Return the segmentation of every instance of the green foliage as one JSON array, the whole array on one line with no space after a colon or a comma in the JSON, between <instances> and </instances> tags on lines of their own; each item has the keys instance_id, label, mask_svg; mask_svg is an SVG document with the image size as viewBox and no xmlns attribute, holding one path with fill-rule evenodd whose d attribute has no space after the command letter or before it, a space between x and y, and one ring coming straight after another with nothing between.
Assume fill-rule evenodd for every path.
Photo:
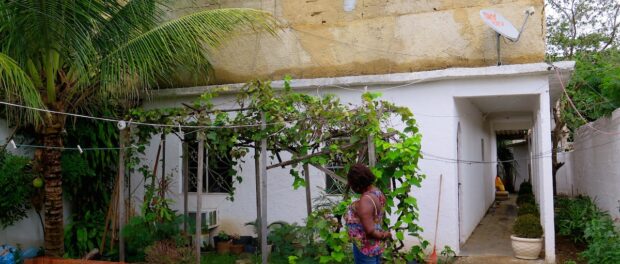
<instances>
[{"instance_id":1,"label":"green foliage","mask_svg":"<svg viewBox=\"0 0 620 264\"><path fill-rule=\"evenodd\" d=\"M439 264L449 264L454 263L454 262L456 259L456 252L453 251L451 247L448 246L444 246L443 250L440 252L440 256L441 256L438 261Z\"/></svg>"},{"instance_id":2,"label":"green foliage","mask_svg":"<svg viewBox=\"0 0 620 264\"><path fill-rule=\"evenodd\" d=\"M533 188L532 184L529 181L525 181L520 184L518 194L519 196L526 195L533 195Z\"/></svg>"},{"instance_id":3,"label":"green foliage","mask_svg":"<svg viewBox=\"0 0 620 264\"><path fill-rule=\"evenodd\" d=\"M235 264L239 257L235 255L225 254L217 254L213 252L209 252L202 256L201 263L208 264L214 263L221 264ZM253 257L251 263L260 263L260 258L256 257ZM280 263L287 263L285 262L277 262ZM277 263L275 262L269 262L272 263Z\"/></svg>"},{"instance_id":4,"label":"green foliage","mask_svg":"<svg viewBox=\"0 0 620 264\"><path fill-rule=\"evenodd\" d=\"M536 216L531 214L526 214L518 217L513 227L513 234L518 237L523 238L541 238L543 233L542 227L540 223L540 219Z\"/></svg>"},{"instance_id":5,"label":"green foliage","mask_svg":"<svg viewBox=\"0 0 620 264\"><path fill-rule=\"evenodd\" d=\"M588 260L588 263L596 263L607 264L620 263L620 234L616 228L613 221L609 215L605 214L599 214L589 221L584 232L584 236L588 244L587 249L581 253L581 256Z\"/></svg>"},{"instance_id":6,"label":"green foliage","mask_svg":"<svg viewBox=\"0 0 620 264\"><path fill-rule=\"evenodd\" d=\"M65 230L65 257L79 258L93 249L100 246L107 209L111 200L117 171L118 151L102 150L89 150L82 153L75 151L65 151L61 158L63 181L63 193L72 206L72 213L71 222ZM77 119L74 124L68 127L64 140L65 144L72 146L79 145L93 147L109 148L118 146L118 130L114 123L102 122L94 122L90 120ZM113 116L114 112L106 110L110 106L104 106L96 111L97 115Z\"/></svg>"},{"instance_id":7,"label":"green foliage","mask_svg":"<svg viewBox=\"0 0 620 264\"><path fill-rule=\"evenodd\" d=\"M223 231L220 231L216 237L221 241L229 241L231 238L226 232L222 230Z\"/></svg>"},{"instance_id":8,"label":"green foliage","mask_svg":"<svg viewBox=\"0 0 620 264\"><path fill-rule=\"evenodd\" d=\"M421 157L421 139L414 116L408 108L396 106L390 102L376 100L380 94L366 94L362 95L363 105L357 106L343 104L333 95L318 97L294 92L290 89L275 91L269 83L256 81L248 84L238 92L238 107L244 110L233 115L216 109L212 101L219 91L212 91L204 94L188 109L131 110L132 120L169 124L173 126L159 130L146 128L135 132L136 138L131 142L139 147L130 157L132 166L138 163L134 154L144 151L144 146L154 134L176 131L175 124L194 125L243 126L235 129L208 129L204 131L209 152L225 151L239 161L248 153L247 148L254 148L261 139L267 138L268 148L276 159L282 151L292 154L293 164L290 173L294 180L293 188L305 186L300 169L303 164L323 166L333 163L343 164L344 169L336 171L337 178L344 179L350 165L360 162L369 163L365 148L369 137L375 143L377 162L372 171L378 177L375 185L383 191L387 199L386 213L395 216L395 222L386 217L382 228L396 231L397 242L390 245L385 255L391 261L421 259L423 250L419 245L404 253L402 240L406 234L420 239L421 227L415 223L419 216L416 198L410 195L415 187L419 187L424 177L418 170L418 162ZM338 227L348 204L353 200L349 193L345 193L342 200L325 208L326 211L309 220L323 223L312 233L317 235L312 239L323 242L318 246L322 250L315 260L324 263L343 263L349 246L346 232ZM247 124L257 124L261 115L265 117L268 126L264 129ZM391 120L399 120L405 127L401 130L392 129ZM185 116L191 116L197 111L210 113L188 121ZM285 86L291 86L285 80Z\"/></svg>"},{"instance_id":9,"label":"green foliage","mask_svg":"<svg viewBox=\"0 0 620 264\"><path fill-rule=\"evenodd\" d=\"M574 0L570 1L560 0L546 0L547 8L553 9L553 12L547 12L547 37L548 55L552 58L562 57L567 58L571 58L576 54L586 52L599 52L607 49L616 47L618 38L616 31L619 26L616 22L619 14L620 5L617 1L611 0Z\"/></svg>"},{"instance_id":10,"label":"green foliage","mask_svg":"<svg viewBox=\"0 0 620 264\"><path fill-rule=\"evenodd\" d=\"M526 194L522 195L520 195L517 197L516 204L519 206L521 206L525 204L535 204L535 199L534 195Z\"/></svg>"},{"instance_id":11,"label":"green foliage","mask_svg":"<svg viewBox=\"0 0 620 264\"><path fill-rule=\"evenodd\" d=\"M556 231L561 235L569 237L576 242L582 243L586 241L585 232L586 227L593 219L598 218L601 214L593 201L589 197L582 196L575 198L556 197L555 204L556 209L555 218Z\"/></svg>"},{"instance_id":12,"label":"green foliage","mask_svg":"<svg viewBox=\"0 0 620 264\"><path fill-rule=\"evenodd\" d=\"M181 216L175 217L173 221L160 222L156 221L156 216L150 214L145 217L141 216L132 217L127 225L123 229L123 235L126 243L127 259L131 262L135 262L144 261L146 249L150 246L154 245L156 241L172 240L179 246L183 245L187 242L181 234L180 226L181 226L183 220Z\"/></svg>"},{"instance_id":13,"label":"green foliage","mask_svg":"<svg viewBox=\"0 0 620 264\"><path fill-rule=\"evenodd\" d=\"M69 258L76 258L78 259L82 257L93 249L98 248L102 240L105 217L102 211L87 211L84 215L79 217L80 221L76 221L73 219L79 218L74 215L65 228L65 253L64 257Z\"/></svg>"},{"instance_id":14,"label":"green foliage","mask_svg":"<svg viewBox=\"0 0 620 264\"><path fill-rule=\"evenodd\" d=\"M528 203L526 203L519 206L518 211L518 216L524 215L527 214L531 214L537 216L539 216L539 212L538 207L534 204Z\"/></svg>"},{"instance_id":15,"label":"green foliage","mask_svg":"<svg viewBox=\"0 0 620 264\"><path fill-rule=\"evenodd\" d=\"M12 155L4 151L0 155L0 193L2 193L0 200L0 230L8 227L25 217L27 211L31 206L30 199L35 193L35 189L32 183L34 178L31 172L29 159L23 157Z\"/></svg>"},{"instance_id":16,"label":"green foliage","mask_svg":"<svg viewBox=\"0 0 620 264\"><path fill-rule=\"evenodd\" d=\"M268 240L273 246L272 254L277 257L282 257L286 258L293 255L298 255L299 251L303 251L300 242L301 240L300 235L302 235L303 228L295 224L290 224L286 223L275 228L270 232L269 231Z\"/></svg>"},{"instance_id":17,"label":"green foliage","mask_svg":"<svg viewBox=\"0 0 620 264\"><path fill-rule=\"evenodd\" d=\"M567 88L568 93L576 107L588 123L601 117L608 116L617 108L620 107L620 51L616 50L610 50L605 52L589 54L589 53L579 54L576 58L576 68L572 79ZM575 132L577 128L585 124L583 119L574 109L570 103L564 97L564 111L562 117L571 131Z\"/></svg>"}]
</instances>

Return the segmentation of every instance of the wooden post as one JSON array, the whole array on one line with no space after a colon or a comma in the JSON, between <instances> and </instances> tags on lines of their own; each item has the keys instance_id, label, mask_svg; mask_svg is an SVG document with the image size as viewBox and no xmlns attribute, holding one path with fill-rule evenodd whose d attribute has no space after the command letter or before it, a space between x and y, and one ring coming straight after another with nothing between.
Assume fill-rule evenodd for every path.
<instances>
[{"instance_id":1,"label":"wooden post","mask_svg":"<svg viewBox=\"0 0 620 264\"><path fill-rule=\"evenodd\" d=\"M375 167L376 163L375 145L374 142L374 135L372 134L371 133L368 137L368 149L369 167L371 168Z\"/></svg>"},{"instance_id":2,"label":"wooden post","mask_svg":"<svg viewBox=\"0 0 620 264\"><path fill-rule=\"evenodd\" d=\"M205 158L204 137L204 133L202 132L198 132L198 157L197 180L197 188L196 193L197 197L196 218L195 242L196 258L196 263L200 263L201 254L201 223L202 201L202 187L203 183L204 163Z\"/></svg>"},{"instance_id":3,"label":"wooden post","mask_svg":"<svg viewBox=\"0 0 620 264\"><path fill-rule=\"evenodd\" d=\"M127 138L128 133L128 129L124 129L120 131L119 145L120 149L119 148L118 186L118 205L119 237L119 258L120 262L125 262L125 251L124 244L123 229L125 217L125 180L125 142Z\"/></svg>"},{"instance_id":4,"label":"wooden post","mask_svg":"<svg viewBox=\"0 0 620 264\"><path fill-rule=\"evenodd\" d=\"M161 164L162 162L161 168L162 172L160 173L162 174L161 179L163 181L165 181L166 177L166 173L165 169L166 169L165 165L166 161L166 134L164 133L162 133L162 157ZM165 191L161 191L162 195L161 199L165 199Z\"/></svg>"},{"instance_id":5,"label":"wooden post","mask_svg":"<svg viewBox=\"0 0 620 264\"><path fill-rule=\"evenodd\" d=\"M255 161L255 166L256 194L257 216L255 224L257 225L256 227L257 235L260 240L261 237L261 228L259 228L260 222L262 218L261 217L261 183L260 179L261 179L260 175L261 171L259 148L255 146L255 153L254 157Z\"/></svg>"},{"instance_id":6,"label":"wooden post","mask_svg":"<svg viewBox=\"0 0 620 264\"><path fill-rule=\"evenodd\" d=\"M188 146L187 142L183 142L182 148L183 150L183 165L182 169L183 193L183 203L184 225L184 231L187 236L188 232L188 222L187 224L188 216L188 191L189 163L189 157Z\"/></svg>"},{"instance_id":7,"label":"wooden post","mask_svg":"<svg viewBox=\"0 0 620 264\"><path fill-rule=\"evenodd\" d=\"M262 264L268 264L267 259L268 259L267 244L267 204L267 172L266 168L267 162L267 140L265 136L261 141L260 167L261 171L261 219L260 223L261 235L261 246ZM266 130L266 120L265 113L261 113L261 126L262 130Z\"/></svg>"},{"instance_id":8,"label":"wooden post","mask_svg":"<svg viewBox=\"0 0 620 264\"><path fill-rule=\"evenodd\" d=\"M375 151L374 136L373 134L369 134L368 137L368 153L369 167L372 168L376 165L376 156ZM368 92L368 88L367 86L364 88L364 92L366 93Z\"/></svg>"},{"instance_id":9,"label":"wooden post","mask_svg":"<svg viewBox=\"0 0 620 264\"><path fill-rule=\"evenodd\" d=\"M311 199L312 199L311 195L310 180L310 173L309 166L307 163L303 165L305 181L306 195L306 197L307 215L310 216L312 212L312 203Z\"/></svg>"}]
</instances>

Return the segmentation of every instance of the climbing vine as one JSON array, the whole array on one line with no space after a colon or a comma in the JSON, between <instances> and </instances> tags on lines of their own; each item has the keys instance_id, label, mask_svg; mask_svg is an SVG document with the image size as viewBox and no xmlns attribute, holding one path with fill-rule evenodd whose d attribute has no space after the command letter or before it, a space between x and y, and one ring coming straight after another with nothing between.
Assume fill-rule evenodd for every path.
<instances>
[{"instance_id":1,"label":"climbing vine","mask_svg":"<svg viewBox=\"0 0 620 264\"><path fill-rule=\"evenodd\" d=\"M361 96L362 103L358 105L342 103L339 98L333 95L319 97L292 91L288 77L282 90L273 89L269 82L256 81L248 84L238 91L235 111L217 109L212 100L222 91L212 90L204 94L192 104L173 109L133 110L128 118L142 122L165 123L173 126L165 128L140 127L132 131L132 144L138 146L129 154L133 169L139 160L138 153L143 152L150 138L156 133L179 133L179 138L184 136L173 125L200 125L213 127L186 132L204 135L205 145L213 155L230 155L236 162L241 162L251 148L259 148L261 139L267 139L270 158L278 163L269 165L268 169L288 167L294 180L293 189L305 186L303 175L303 165L313 166L340 182L346 182L346 174L350 165L360 162L369 164L368 140L375 146L376 164L372 169L377 177L376 186L383 191L387 199L386 213L391 216L384 219L383 227L395 231L396 242L391 243L385 255L393 262L423 258L423 249L429 244L419 236L422 229L416 222L419 217L416 199L411 194L414 187L419 187L424 177L418 170L418 161L421 157L421 139L414 116L408 108L398 106L386 101L381 101L379 93L366 93ZM312 239L320 242L325 251L313 256L315 260L324 263L339 263L345 261L350 247L346 232L342 227L342 216L355 195L347 191L342 195L342 200L331 207L315 211L308 219L308 224L315 234ZM405 235L420 239L420 244L408 250L404 250ZM342 164L344 169L336 171L328 170L328 165L335 162ZM291 262L306 256L301 252L296 256L291 256ZM266 129L260 126L261 115L266 119ZM147 182L148 174L148 168L142 168ZM289 154L287 160L282 159L283 152ZM234 198L234 189L230 189L230 197ZM238 182L244 180L238 176L233 179ZM401 129L394 129L394 123Z\"/></svg>"}]
</instances>

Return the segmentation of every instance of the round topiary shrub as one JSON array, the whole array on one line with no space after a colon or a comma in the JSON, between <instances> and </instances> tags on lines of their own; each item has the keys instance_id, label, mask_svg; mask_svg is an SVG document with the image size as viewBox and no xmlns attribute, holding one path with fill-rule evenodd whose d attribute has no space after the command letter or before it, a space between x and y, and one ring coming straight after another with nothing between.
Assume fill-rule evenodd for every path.
<instances>
[{"instance_id":1,"label":"round topiary shrub","mask_svg":"<svg viewBox=\"0 0 620 264\"><path fill-rule=\"evenodd\" d=\"M533 195L533 189L532 185L529 181L525 181L520 184L518 194L519 196L526 195Z\"/></svg>"},{"instance_id":2,"label":"round topiary shrub","mask_svg":"<svg viewBox=\"0 0 620 264\"><path fill-rule=\"evenodd\" d=\"M536 216L531 214L525 214L518 217L513 227L513 234L518 237L523 238L538 238L542 237L543 231L542 227L540 223L540 219Z\"/></svg>"},{"instance_id":3,"label":"round topiary shrub","mask_svg":"<svg viewBox=\"0 0 620 264\"><path fill-rule=\"evenodd\" d=\"M518 214L516 215L520 216L528 214L531 214L537 216L539 215L539 212L537 206L534 204L529 203L525 203L518 207Z\"/></svg>"},{"instance_id":4,"label":"round topiary shrub","mask_svg":"<svg viewBox=\"0 0 620 264\"><path fill-rule=\"evenodd\" d=\"M525 204L535 204L535 199L533 195L519 195L517 198L516 202L519 207L523 206Z\"/></svg>"}]
</instances>

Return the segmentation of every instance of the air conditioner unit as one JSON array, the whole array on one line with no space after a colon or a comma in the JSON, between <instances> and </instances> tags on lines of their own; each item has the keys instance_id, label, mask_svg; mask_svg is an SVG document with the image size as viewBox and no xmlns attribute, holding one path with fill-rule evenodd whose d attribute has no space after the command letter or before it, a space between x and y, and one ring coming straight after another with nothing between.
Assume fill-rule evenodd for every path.
<instances>
[{"instance_id":1,"label":"air conditioner unit","mask_svg":"<svg viewBox=\"0 0 620 264\"><path fill-rule=\"evenodd\" d=\"M201 227L207 227L208 229L212 229L218 227L219 225L219 210L217 209L205 209L201 214ZM196 212L188 212L188 215L189 219L195 219L196 217Z\"/></svg>"}]
</instances>

